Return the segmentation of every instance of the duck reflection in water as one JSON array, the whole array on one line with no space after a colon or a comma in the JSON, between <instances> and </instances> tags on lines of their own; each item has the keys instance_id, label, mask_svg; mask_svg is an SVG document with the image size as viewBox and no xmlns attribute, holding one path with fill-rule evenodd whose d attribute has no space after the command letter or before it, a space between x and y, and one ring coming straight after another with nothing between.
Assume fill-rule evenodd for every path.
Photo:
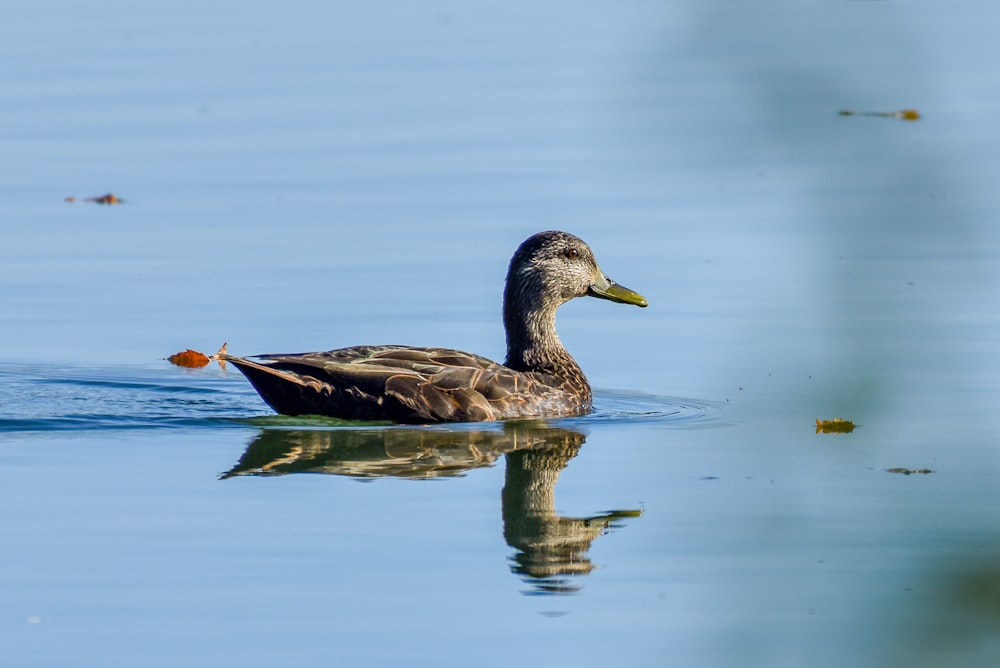
<instances>
[{"instance_id":1,"label":"duck reflection in water","mask_svg":"<svg viewBox=\"0 0 1000 668\"><path fill-rule=\"evenodd\" d=\"M265 476L298 473L322 473L369 479L381 477L423 479L461 475L474 469L493 465L499 457L506 456L505 484L502 493L502 510L505 541L517 551L511 558L511 569L532 586L531 594L573 593L581 588L572 578L590 573L595 567L586 555L592 541L626 518L640 516L639 510L614 511L581 518L559 516L555 510L555 486L563 469L577 453L587 437L578 431L526 423L505 423L499 428L471 430L412 428L301 430L265 429L252 441L237 464L220 478L250 475Z\"/></svg>"}]
</instances>

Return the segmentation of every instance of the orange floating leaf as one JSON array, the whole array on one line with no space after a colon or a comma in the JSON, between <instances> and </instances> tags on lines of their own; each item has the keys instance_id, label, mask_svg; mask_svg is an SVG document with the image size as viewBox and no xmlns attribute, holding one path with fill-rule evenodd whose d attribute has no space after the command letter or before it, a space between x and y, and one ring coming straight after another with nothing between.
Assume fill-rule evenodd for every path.
<instances>
[{"instance_id":1,"label":"orange floating leaf","mask_svg":"<svg viewBox=\"0 0 1000 668\"><path fill-rule=\"evenodd\" d=\"M200 352L188 349L184 351L170 356L166 359L173 364L184 367L193 368L197 368L205 366L209 364L209 357Z\"/></svg>"},{"instance_id":2,"label":"orange floating leaf","mask_svg":"<svg viewBox=\"0 0 1000 668\"><path fill-rule=\"evenodd\" d=\"M831 420L816 420L816 433L850 433L854 430L856 426L852 421L841 418L835 418Z\"/></svg>"}]
</instances>

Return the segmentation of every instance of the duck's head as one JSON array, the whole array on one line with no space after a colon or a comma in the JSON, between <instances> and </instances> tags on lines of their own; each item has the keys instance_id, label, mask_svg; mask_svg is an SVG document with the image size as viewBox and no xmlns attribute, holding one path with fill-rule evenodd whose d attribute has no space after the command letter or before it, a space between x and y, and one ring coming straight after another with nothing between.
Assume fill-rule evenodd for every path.
<instances>
[{"instance_id":1,"label":"duck's head","mask_svg":"<svg viewBox=\"0 0 1000 668\"><path fill-rule=\"evenodd\" d=\"M508 270L505 294L505 302L509 309L515 303L522 307L544 311L555 308L575 297L591 296L646 308L648 302L643 296L611 280L600 268L591 249L584 241L569 233L557 231L548 231L533 235L522 243L513 256Z\"/></svg>"}]
</instances>

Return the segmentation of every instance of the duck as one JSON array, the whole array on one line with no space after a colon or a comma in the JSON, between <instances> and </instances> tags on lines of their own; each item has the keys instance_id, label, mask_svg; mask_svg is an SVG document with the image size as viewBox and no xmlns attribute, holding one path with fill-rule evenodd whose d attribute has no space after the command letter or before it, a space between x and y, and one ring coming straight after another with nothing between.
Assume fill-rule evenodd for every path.
<instances>
[{"instance_id":1,"label":"duck","mask_svg":"<svg viewBox=\"0 0 1000 668\"><path fill-rule=\"evenodd\" d=\"M519 245L509 264L503 295L503 319L506 335L506 357L503 364L473 353L444 348L391 345L362 345L320 352L223 357L244 375L264 401L279 414L292 416L317 415L353 421L375 421L408 424L497 421L582 416L592 411L593 391L582 369L562 344L556 330L556 309L576 297L588 296L640 307L649 306L646 297L611 280L600 268L591 249L582 239L563 231L545 231L533 235Z\"/></svg>"}]
</instances>

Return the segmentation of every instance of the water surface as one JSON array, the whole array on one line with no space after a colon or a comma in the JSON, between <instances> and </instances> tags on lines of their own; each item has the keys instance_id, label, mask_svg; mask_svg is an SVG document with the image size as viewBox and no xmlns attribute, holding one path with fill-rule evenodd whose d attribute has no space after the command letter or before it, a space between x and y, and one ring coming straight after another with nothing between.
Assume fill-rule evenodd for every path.
<instances>
[{"instance_id":1,"label":"water surface","mask_svg":"<svg viewBox=\"0 0 1000 668\"><path fill-rule=\"evenodd\" d=\"M292 5L15 2L0 28L0 229L0 592L0 664L17 666L386 665L995 665L1000 657L997 406L998 218L994 6L879 2L649 4L556 6L296 3ZM609 275L649 297L648 310L581 299L560 311L560 335L597 388L593 415L540 423L403 428L275 417L232 368L179 369L162 358L188 347L248 354L384 343L450 346L502 359L499 300L508 257L525 236L552 227L586 238ZM838 416L858 423L850 434L816 434L814 421ZM921 120L837 115L840 110L887 112L917 108ZM112 207L84 201L109 191L125 201Z\"/></svg>"}]
</instances>

